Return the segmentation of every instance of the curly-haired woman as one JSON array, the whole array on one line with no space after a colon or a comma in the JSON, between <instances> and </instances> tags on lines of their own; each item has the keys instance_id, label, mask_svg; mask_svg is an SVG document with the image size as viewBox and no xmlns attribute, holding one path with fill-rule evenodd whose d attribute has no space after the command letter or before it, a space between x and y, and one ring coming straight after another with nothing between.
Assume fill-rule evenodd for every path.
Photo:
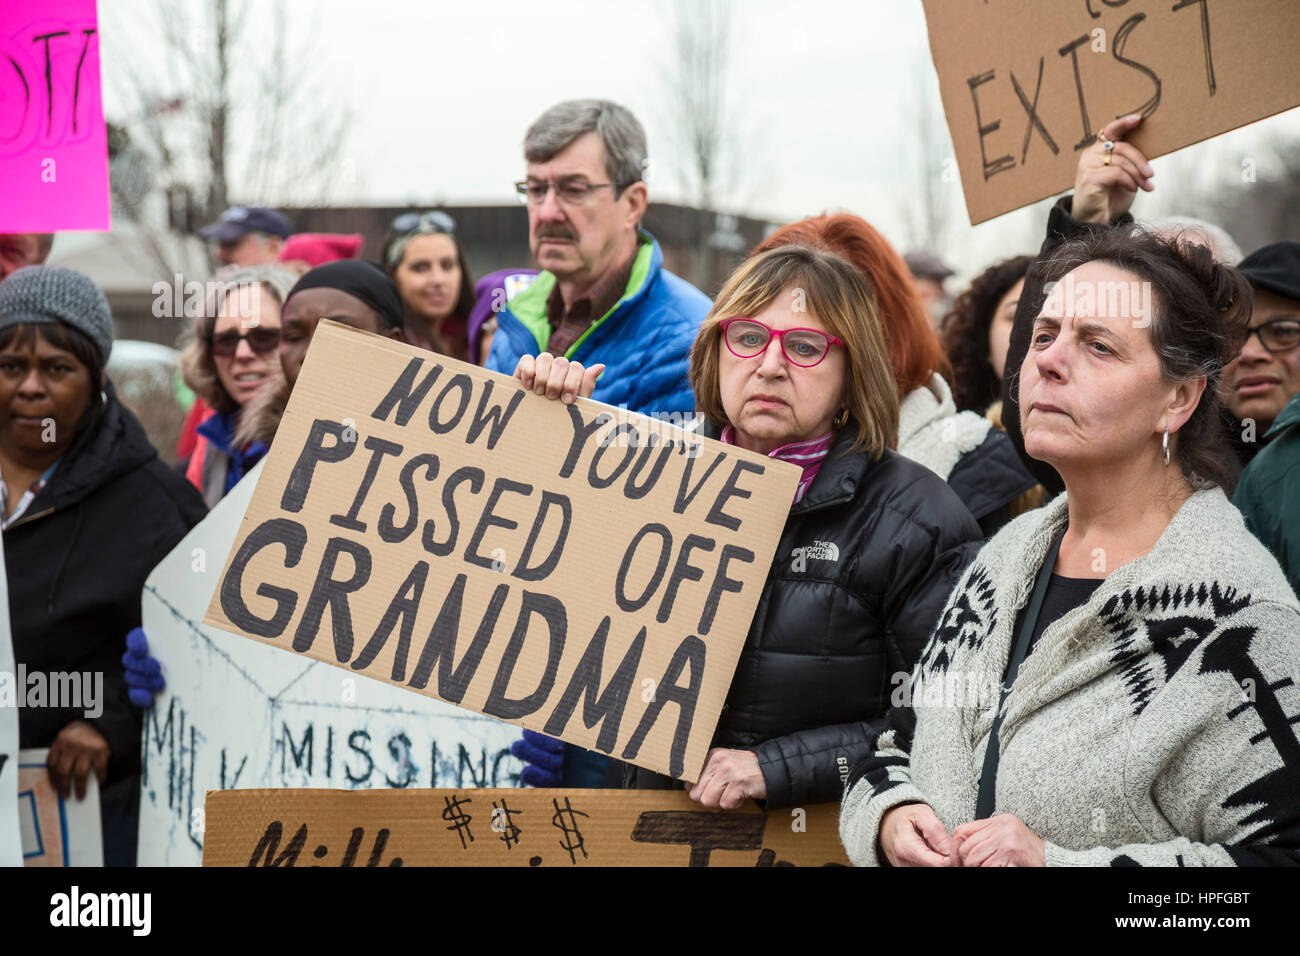
<instances>
[{"instance_id":1,"label":"curly-haired woman","mask_svg":"<svg viewBox=\"0 0 1300 956\"><path fill-rule=\"evenodd\" d=\"M970 287L961 293L943 320L942 339L952 370L951 380L954 402L958 409L984 414L1000 403L1001 384L1012 326L1025 276L1033 260L1031 256L1022 255L1003 260L989 267L972 281Z\"/></svg>"}]
</instances>

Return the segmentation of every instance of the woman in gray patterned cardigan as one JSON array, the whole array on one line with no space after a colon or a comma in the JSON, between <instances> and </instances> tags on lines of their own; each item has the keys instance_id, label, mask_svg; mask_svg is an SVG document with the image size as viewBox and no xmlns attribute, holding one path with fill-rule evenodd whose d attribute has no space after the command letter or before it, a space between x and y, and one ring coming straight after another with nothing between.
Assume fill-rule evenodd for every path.
<instances>
[{"instance_id":1,"label":"woman in gray patterned cardigan","mask_svg":"<svg viewBox=\"0 0 1300 956\"><path fill-rule=\"evenodd\" d=\"M1058 469L1067 491L1046 507L1015 519L985 546L953 592L941 619L874 750L850 777L841 809L841 837L852 861L866 865L1217 865L1300 862L1300 608L1275 560L1249 533L1225 495L1235 479L1219 430L1216 384L1249 314L1250 290L1235 270L1215 264L1206 249L1115 229L1060 247L1045 265L1045 296L1018 384L1026 451Z\"/></svg>"}]
</instances>

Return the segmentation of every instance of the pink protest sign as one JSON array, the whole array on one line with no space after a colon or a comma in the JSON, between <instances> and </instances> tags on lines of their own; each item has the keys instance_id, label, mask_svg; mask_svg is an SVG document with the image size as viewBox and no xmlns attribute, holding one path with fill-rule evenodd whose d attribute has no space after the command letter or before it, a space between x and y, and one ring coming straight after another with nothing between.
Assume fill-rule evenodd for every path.
<instances>
[{"instance_id":1,"label":"pink protest sign","mask_svg":"<svg viewBox=\"0 0 1300 956\"><path fill-rule=\"evenodd\" d=\"M101 97L100 48L95 0L3 0L0 4L0 233L110 229L110 209L106 130Z\"/></svg>"}]
</instances>

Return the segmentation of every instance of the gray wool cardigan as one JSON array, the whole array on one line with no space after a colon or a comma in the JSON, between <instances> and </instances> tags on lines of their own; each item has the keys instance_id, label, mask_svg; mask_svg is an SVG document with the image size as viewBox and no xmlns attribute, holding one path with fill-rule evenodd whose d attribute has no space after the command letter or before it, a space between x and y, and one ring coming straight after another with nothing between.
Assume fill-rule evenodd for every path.
<instances>
[{"instance_id":1,"label":"gray wool cardigan","mask_svg":"<svg viewBox=\"0 0 1300 956\"><path fill-rule=\"evenodd\" d=\"M1218 488L1198 491L1183 504L1150 553L1111 572L1088 602L1049 625L1024 663L1005 702L994 814L1013 813L1046 842L1047 865L1213 865L1300 862L1300 605L1273 557L1246 529L1241 515ZM958 583L906 689L869 757L850 775L841 809L840 836L851 860L857 865L882 865L877 839L882 815L904 802L927 802L949 830L974 818L981 769L1019 609L1026 604L1038 570L1067 517L1065 493L1047 506L1016 518L987 543Z\"/></svg>"}]
</instances>

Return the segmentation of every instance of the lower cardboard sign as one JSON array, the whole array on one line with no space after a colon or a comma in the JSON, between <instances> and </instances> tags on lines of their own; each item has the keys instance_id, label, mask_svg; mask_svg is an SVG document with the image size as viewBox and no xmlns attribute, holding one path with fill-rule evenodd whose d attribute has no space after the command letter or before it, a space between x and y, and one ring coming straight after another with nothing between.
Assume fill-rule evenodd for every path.
<instances>
[{"instance_id":1,"label":"lower cardboard sign","mask_svg":"<svg viewBox=\"0 0 1300 956\"><path fill-rule=\"evenodd\" d=\"M705 810L680 791L556 789L425 789L350 791L327 789L250 789L207 792L203 866L824 866L849 865L838 837L838 804L821 804L764 812L752 801L735 811Z\"/></svg>"}]
</instances>

